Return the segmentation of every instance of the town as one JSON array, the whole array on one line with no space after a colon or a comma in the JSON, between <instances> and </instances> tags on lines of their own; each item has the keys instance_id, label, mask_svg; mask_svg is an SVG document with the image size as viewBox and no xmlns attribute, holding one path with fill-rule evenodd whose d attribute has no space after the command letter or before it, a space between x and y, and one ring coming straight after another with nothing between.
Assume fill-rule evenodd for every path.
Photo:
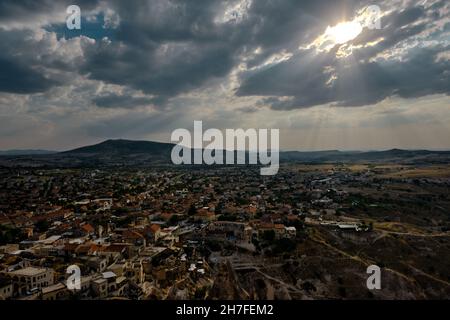
<instances>
[{"instance_id":1,"label":"town","mask_svg":"<svg viewBox=\"0 0 450 320\"><path fill-rule=\"evenodd\" d=\"M34 300L95 299L330 299L425 298L448 297L450 293L450 256L450 226L449 207L450 168L446 165L421 167L413 165L361 164L292 164L282 165L276 176L261 176L257 167L243 166L213 167L191 167L165 166L149 168L0 168L0 299ZM377 264L383 271L383 289L371 291L366 286L366 267ZM73 264L81 269L80 290L72 290L67 287L67 268Z\"/></svg>"}]
</instances>

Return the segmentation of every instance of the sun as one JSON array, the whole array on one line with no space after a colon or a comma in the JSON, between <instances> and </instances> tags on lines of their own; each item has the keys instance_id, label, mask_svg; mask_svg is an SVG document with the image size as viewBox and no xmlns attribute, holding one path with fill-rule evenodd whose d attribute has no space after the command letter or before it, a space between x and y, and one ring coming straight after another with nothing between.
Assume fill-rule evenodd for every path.
<instances>
[{"instance_id":1,"label":"sun","mask_svg":"<svg viewBox=\"0 0 450 320\"><path fill-rule=\"evenodd\" d=\"M324 33L317 37L313 42L306 46L299 47L299 49L306 49L315 48L318 52L329 51L337 45L342 45L354 39L363 32L364 25L357 19L353 19L355 20L341 22L333 26L328 26Z\"/></svg>"},{"instance_id":2,"label":"sun","mask_svg":"<svg viewBox=\"0 0 450 320\"><path fill-rule=\"evenodd\" d=\"M363 28L359 22L355 21L350 21L348 22L342 22L332 27L328 27L325 33L326 36L336 44L343 44L354 39L362 32Z\"/></svg>"}]
</instances>

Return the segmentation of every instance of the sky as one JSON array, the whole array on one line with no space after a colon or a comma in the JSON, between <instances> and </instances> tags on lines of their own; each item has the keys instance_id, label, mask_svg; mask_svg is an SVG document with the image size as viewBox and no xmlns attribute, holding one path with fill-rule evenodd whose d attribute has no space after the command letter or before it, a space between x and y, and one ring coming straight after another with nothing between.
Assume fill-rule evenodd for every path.
<instances>
[{"instance_id":1,"label":"sky","mask_svg":"<svg viewBox=\"0 0 450 320\"><path fill-rule=\"evenodd\" d=\"M117 138L169 142L172 131L178 128L193 130L193 120L202 120L204 128L272 128L280 130L280 149L285 150L378 150L394 148L413 149L450 149L450 2L446 0L369 0L247 0L227 1L205 0L56 1L0 0L0 149L36 149L65 150ZM77 4L81 10L81 30L69 30L66 25L68 5Z\"/></svg>"}]
</instances>

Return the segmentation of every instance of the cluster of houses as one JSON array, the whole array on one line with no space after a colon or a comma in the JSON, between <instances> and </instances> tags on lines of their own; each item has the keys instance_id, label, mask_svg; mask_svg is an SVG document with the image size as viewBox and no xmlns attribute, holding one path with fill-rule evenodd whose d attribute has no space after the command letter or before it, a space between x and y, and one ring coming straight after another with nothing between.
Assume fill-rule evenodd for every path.
<instances>
[{"instance_id":1,"label":"cluster of houses","mask_svg":"<svg viewBox=\"0 0 450 320\"><path fill-rule=\"evenodd\" d=\"M119 171L86 170L21 172L5 180L0 198L11 205L0 207L0 225L19 232L18 241L0 246L0 297L22 299L64 299L71 296L87 299L165 297L174 296L191 297L199 294L195 290L209 288L214 281L203 244L212 240L254 252L253 243L268 239L267 234L273 235L273 240L288 239L295 241L304 226L310 224L326 225L325 216L339 230L354 232L365 230L360 224L342 223L332 220L340 206L335 200L345 198L348 193L335 187L346 178L345 174L333 172L323 178L310 174L298 175L282 170L274 177L262 177L257 173L243 176L239 170L225 168L226 172L211 170L200 172L159 170ZM81 268L81 288L74 291L67 288L68 269L72 264ZM7 188L18 190L12 197Z\"/></svg>"}]
</instances>

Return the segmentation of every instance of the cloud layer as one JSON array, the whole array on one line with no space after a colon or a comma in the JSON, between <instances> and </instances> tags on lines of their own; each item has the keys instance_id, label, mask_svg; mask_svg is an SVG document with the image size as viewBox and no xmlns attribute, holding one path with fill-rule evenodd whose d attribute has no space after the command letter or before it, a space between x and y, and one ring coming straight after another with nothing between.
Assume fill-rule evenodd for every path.
<instances>
[{"instance_id":1,"label":"cloud layer","mask_svg":"<svg viewBox=\"0 0 450 320\"><path fill-rule=\"evenodd\" d=\"M439 95L444 98L450 91L450 4L445 0L426 1L419 5L416 1L398 0L377 2L381 10L381 29L364 28L355 38L344 43L324 42L326 31L344 21L360 21L371 2L367 0L304 1L236 0L223 1L209 0L184 1L178 0L135 0L132 5L125 1L78 1L82 14L82 31L70 31L65 28L66 8L73 1L0 1L0 114L12 125L29 123L29 129L43 127L46 139L58 134L79 143L109 136L140 137L185 125L197 116L216 125L244 126L263 114L271 118L275 112L295 112L314 107L364 107L379 104L388 99L411 99ZM9 146L20 128L7 130L2 143ZM144 124L144 118L153 128L136 129ZM62 137L54 146L65 145Z\"/></svg>"}]
</instances>

